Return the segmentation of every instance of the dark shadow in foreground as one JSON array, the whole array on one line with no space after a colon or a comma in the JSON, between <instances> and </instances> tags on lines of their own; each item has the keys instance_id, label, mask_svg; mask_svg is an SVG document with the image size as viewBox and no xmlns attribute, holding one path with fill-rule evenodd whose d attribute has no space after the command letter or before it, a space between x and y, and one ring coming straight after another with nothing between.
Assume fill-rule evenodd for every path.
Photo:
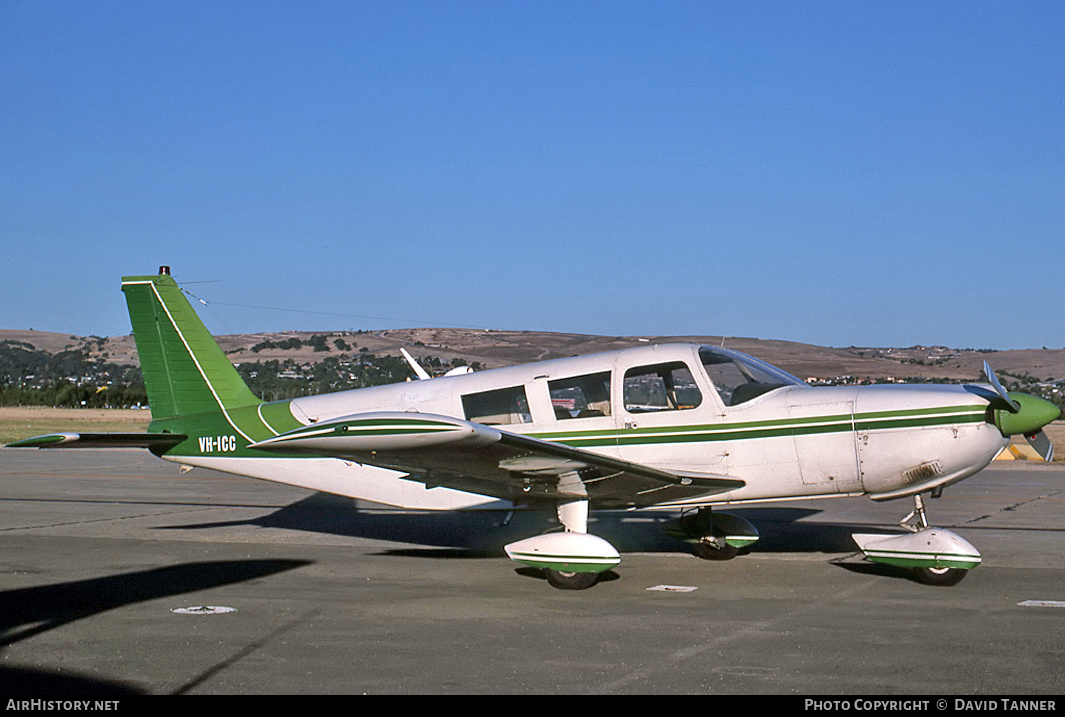
<instances>
[{"instance_id":1,"label":"dark shadow in foreground","mask_svg":"<svg viewBox=\"0 0 1065 717\"><path fill-rule=\"evenodd\" d=\"M14 701L17 709L19 698L11 695L25 695L27 699L58 696L65 697L114 697L144 694L148 693L131 685L115 680L105 680L95 677L87 677L66 671L46 670L24 667L0 668L0 691L7 701Z\"/></svg>"},{"instance_id":2,"label":"dark shadow in foreground","mask_svg":"<svg viewBox=\"0 0 1065 717\"><path fill-rule=\"evenodd\" d=\"M260 578L307 565L312 561L290 560L238 560L197 562L84 580L0 591L0 648L104 611L136 603ZM0 693L33 695L136 694L136 688L115 681L20 666L7 666L0 670Z\"/></svg>"}]
</instances>

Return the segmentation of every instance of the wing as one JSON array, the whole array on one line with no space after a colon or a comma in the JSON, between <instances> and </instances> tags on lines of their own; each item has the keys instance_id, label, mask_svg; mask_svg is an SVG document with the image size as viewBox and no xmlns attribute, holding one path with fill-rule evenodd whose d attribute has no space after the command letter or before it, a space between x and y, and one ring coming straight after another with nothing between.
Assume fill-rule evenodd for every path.
<instances>
[{"instance_id":1,"label":"wing","mask_svg":"<svg viewBox=\"0 0 1065 717\"><path fill-rule=\"evenodd\" d=\"M269 452L329 456L402 471L431 487L442 486L509 500L517 504L543 500L590 499L600 508L637 507L716 494L741 488L745 482L724 476L663 470L537 438L447 416L417 413L380 412L355 415L310 425L249 446Z\"/></svg>"},{"instance_id":2,"label":"wing","mask_svg":"<svg viewBox=\"0 0 1065 717\"><path fill-rule=\"evenodd\" d=\"M134 447L164 450L185 440L187 435L164 433L86 433L66 432L45 435L13 442L5 446L9 448L105 448Z\"/></svg>"}]
</instances>

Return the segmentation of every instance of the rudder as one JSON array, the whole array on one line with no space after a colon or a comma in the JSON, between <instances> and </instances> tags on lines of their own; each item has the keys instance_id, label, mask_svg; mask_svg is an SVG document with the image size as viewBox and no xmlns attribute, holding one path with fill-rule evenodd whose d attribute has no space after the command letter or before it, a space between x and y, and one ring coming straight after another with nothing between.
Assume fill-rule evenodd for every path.
<instances>
[{"instance_id":1,"label":"rudder","mask_svg":"<svg viewBox=\"0 0 1065 717\"><path fill-rule=\"evenodd\" d=\"M161 267L160 275L123 277L122 282L153 419L221 411L242 407L259 405L263 402L252 393L193 309L166 267Z\"/></svg>"}]
</instances>

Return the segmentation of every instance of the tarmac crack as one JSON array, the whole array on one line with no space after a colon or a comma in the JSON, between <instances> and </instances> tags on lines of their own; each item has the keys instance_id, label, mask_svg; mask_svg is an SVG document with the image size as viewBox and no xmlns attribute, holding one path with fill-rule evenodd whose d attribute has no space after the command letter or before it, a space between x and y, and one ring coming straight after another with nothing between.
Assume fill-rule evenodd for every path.
<instances>
[{"instance_id":1,"label":"tarmac crack","mask_svg":"<svg viewBox=\"0 0 1065 717\"><path fill-rule=\"evenodd\" d=\"M262 638L247 645L229 657L218 662L170 693L175 695L186 694L191 690L201 685L213 677L257 651L269 643L305 621L309 617L313 617L313 612L305 615L279 627Z\"/></svg>"},{"instance_id":2,"label":"tarmac crack","mask_svg":"<svg viewBox=\"0 0 1065 717\"><path fill-rule=\"evenodd\" d=\"M82 520L60 522L56 523L0 528L0 533L24 531L101 523L115 522L127 520L196 513L213 510L214 507L180 511L172 511L164 513L152 513Z\"/></svg>"},{"instance_id":3,"label":"tarmac crack","mask_svg":"<svg viewBox=\"0 0 1065 717\"><path fill-rule=\"evenodd\" d=\"M592 692L596 694L612 694L636 682L649 680L654 673L671 670L677 665L733 642L759 634L773 632L776 626L812 611L823 610L824 603L850 598L855 594L869 589L869 584L860 584L854 587L838 592L826 601L812 603L800 609L791 611L771 619L750 623L732 632L717 637L708 642L690 646L671 652L663 661L637 669L618 679L599 687Z\"/></svg>"},{"instance_id":4,"label":"tarmac crack","mask_svg":"<svg viewBox=\"0 0 1065 717\"><path fill-rule=\"evenodd\" d=\"M1001 507L997 510L955 525L954 527L958 527L975 523L984 520L992 518L1004 512L1012 512L1027 505L1043 500L1054 500L1065 493L1058 491L1046 495L1038 496L1009 505Z\"/></svg>"}]
</instances>

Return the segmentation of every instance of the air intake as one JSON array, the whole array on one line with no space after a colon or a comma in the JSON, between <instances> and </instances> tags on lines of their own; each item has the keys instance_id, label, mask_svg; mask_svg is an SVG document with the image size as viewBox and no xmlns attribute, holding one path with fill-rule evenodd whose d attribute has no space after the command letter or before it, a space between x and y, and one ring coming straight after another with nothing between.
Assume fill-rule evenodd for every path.
<instances>
[{"instance_id":1,"label":"air intake","mask_svg":"<svg viewBox=\"0 0 1065 717\"><path fill-rule=\"evenodd\" d=\"M903 475L907 482L911 484L926 481L944 472L940 461L936 460L922 464L913 468L904 471Z\"/></svg>"}]
</instances>

